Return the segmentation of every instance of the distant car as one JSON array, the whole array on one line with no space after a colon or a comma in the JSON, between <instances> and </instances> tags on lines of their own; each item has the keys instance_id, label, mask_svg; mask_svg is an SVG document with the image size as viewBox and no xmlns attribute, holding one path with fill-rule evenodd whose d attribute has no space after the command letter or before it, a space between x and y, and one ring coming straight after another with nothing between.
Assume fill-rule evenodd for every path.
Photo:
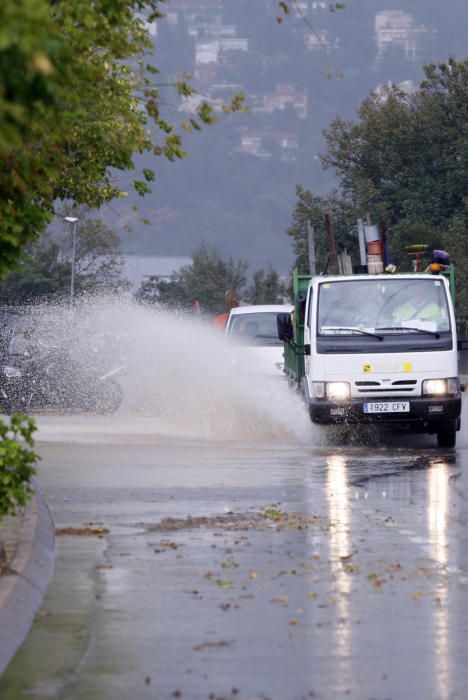
<instances>
[{"instance_id":1,"label":"distant car","mask_svg":"<svg viewBox=\"0 0 468 700\"><path fill-rule=\"evenodd\" d=\"M284 360L283 353L283 342L279 340L277 330L277 314L282 313L291 313L293 305L278 304L276 305L262 305L242 306L231 309L225 331L225 336L235 347L233 354L233 361L240 369L260 375L281 377L283 373Z\"/></svg>"}]
</instances>

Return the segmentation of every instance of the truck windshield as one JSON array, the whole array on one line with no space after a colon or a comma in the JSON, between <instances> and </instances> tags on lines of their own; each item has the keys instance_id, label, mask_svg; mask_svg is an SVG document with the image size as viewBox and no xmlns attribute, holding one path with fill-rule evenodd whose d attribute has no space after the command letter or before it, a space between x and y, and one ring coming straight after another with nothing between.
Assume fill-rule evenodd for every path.
<instances>
[{"instance_id":1,"label":"truck windshield","mask_svg":"<svg viewBox=\"0 0 468 700\"><path fill-rule=\"evenodd\" d=\"M324 282L319 285L317 328L319 336L347 336L365 333L374 333L380 336L394 335L437 334L450 331L450 320L445 285L440 278L433 277L408 279L408 278L388 277Z\"/></svg>"}]
</instances>

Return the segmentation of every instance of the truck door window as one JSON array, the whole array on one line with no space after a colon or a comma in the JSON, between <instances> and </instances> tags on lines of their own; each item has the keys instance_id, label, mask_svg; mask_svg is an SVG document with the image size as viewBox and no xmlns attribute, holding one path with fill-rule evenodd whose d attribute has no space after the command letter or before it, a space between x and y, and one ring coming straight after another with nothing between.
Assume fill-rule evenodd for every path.
<instances>
[{"instance_id":1,"label":"truck door window","mask_svg":"<svg viewBox=\"0 0 468 700\"><path fill-rule=\"evenodd\" d=\"M312 287L309 292L308 306L308 310L306 322L307 325L310 329L312 326L312 316L313 296L313 292Z\"/></svg>"}]
</instances>

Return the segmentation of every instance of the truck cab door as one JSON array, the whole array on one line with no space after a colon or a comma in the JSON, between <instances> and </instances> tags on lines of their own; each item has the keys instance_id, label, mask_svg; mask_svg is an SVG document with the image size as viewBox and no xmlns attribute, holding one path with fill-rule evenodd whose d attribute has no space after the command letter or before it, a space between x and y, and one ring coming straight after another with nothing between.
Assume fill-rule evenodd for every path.
<instances>
[{"instance_id":1,"label":"truck cab door","mask_svg":"<svg viewBox=\"0 0 468 700\"><path fill-rule=\"evenodd\" d=\"M311 284L308 289L306 301L304 325L304 346L308 346L311 347L312 334L312 330L313 290ZM309 373L310 367L310 353L305 355L304 360L304 364L306 377Z\"/></svg>"}]
</instances>

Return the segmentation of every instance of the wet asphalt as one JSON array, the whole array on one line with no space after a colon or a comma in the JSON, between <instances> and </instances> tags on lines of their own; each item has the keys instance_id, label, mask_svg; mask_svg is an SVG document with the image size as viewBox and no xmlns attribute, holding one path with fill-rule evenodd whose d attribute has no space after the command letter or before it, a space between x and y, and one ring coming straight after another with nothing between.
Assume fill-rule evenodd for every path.
<instances>
[{"instance_id":1,"label":"wet asphalt","mask_svg":"<svg viewBox=\"0 0 468 700\"><path fill-rule=\"evenodd\" d=\"M39 479L58 530L55 573L29 635L0 680L0 699L5 700L58 698L62 700L113 700L186 698L190 700L286 700L351 698L358 700L462 700L468 697L468 439L461 435L456 451L438 451L432 438L389 438L369 446L355 441L352 447L334 437L317 445L284 440L228 441L148 435L123 423L120 430L107 431L105 420L43 417Z\"/></svg>"}]
</instances>

